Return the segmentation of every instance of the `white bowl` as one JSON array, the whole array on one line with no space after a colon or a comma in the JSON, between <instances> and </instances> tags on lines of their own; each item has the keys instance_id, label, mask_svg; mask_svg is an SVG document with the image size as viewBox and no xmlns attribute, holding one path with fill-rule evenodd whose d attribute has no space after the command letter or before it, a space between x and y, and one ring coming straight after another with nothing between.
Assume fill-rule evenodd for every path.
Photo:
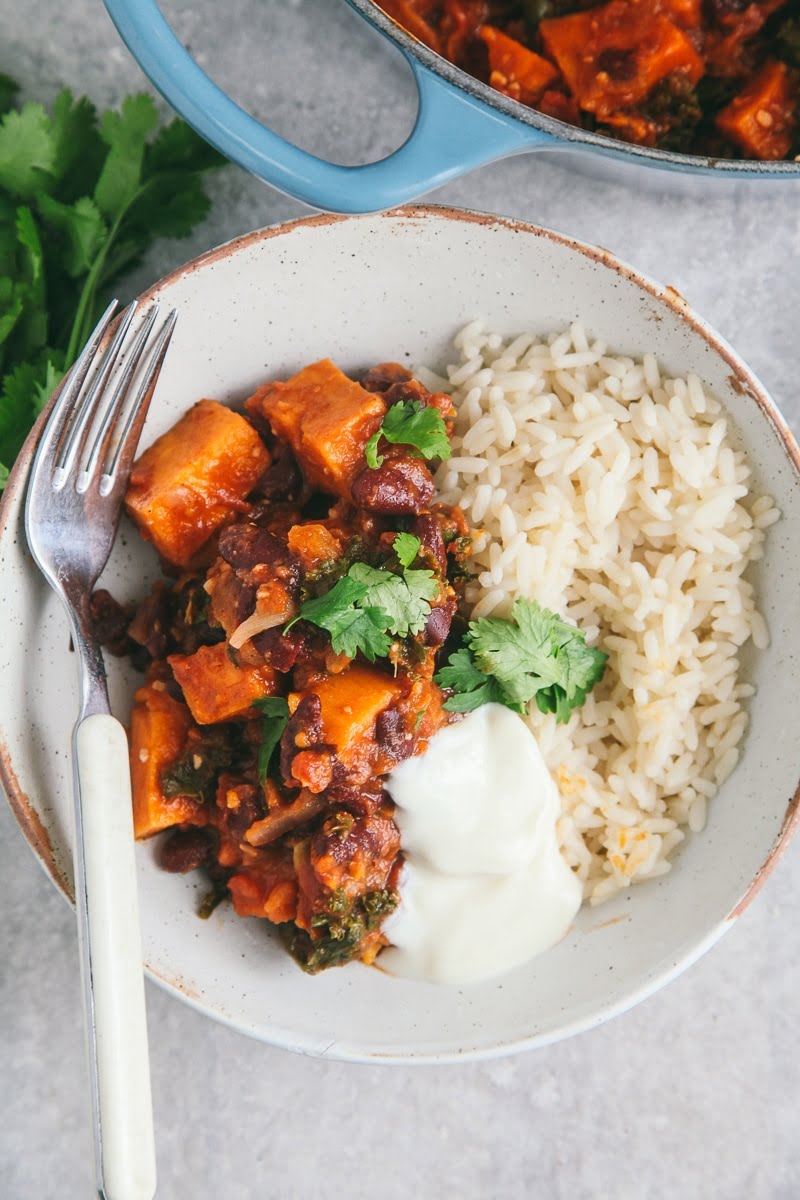
<instances>
[{"instance_id":1,"label":"white bowl","mask_svg":"<svg viewBox=\"0 0 800 1200\"><path fill-rule=\"evenodd\" d=\"M226 905L204 923L194 915L202 882L159 870L152 842L138 847L144 949L150 975L201 1011L268 1042L299 1051L361 1061L428 1061L485 1056L551 1042L599 1023L654 992L694 960L731 926L785 845L800 805L800 750L796 730L796 682L799 677L800 453L760 383L713 331L697 318L674 291L643 279L605 252L531 226L473 213L426 207L363 218L315 217L254 233L213 251L158 283L145 297L179 309L180 321L144 434L145 444L165 430L200 396L239 402L266 379L287 375L324 355L353 372L384 359L444 365L453 333L477 315L502 332L563 328L577 318L620 353L654 351L670 373L696 372L722 402L753 465L757 487L774 494L784 519L771 529L755 581L772 635L771 649L753 656L747 668L758 689L741 762L710 806L707 830L687 838L669 875L628 890L597 910L582 910L566 940L545 955L496 981L460 989L399 980L356 964L308 978L285 954L263 921L238 919ZM0 514L0 574L5 630L0 655L0 771L12 806L32 847L64 894L71 894L69 735L77 709L77 675L64 614L27 555L20 512L35 431L11 480ZM154 556L125 525L102 582L120 599L140 596L157 572ZM124 721L134 680L131 670L112 659L109 668L113 708Z\"/></svg>"}]
</instances>

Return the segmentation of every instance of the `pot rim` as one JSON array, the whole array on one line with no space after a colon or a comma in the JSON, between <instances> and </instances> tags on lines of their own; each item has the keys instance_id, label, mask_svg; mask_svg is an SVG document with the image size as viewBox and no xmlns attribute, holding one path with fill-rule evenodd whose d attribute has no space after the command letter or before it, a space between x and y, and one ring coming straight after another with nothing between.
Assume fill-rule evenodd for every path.
<instances>
[{"instance_id":1,"label":"pot rim","mask_svg":"<svg viewBox=\"0 0 800 1200\"><path fill-rule=\"evenodd\" d=\"M800 159L769 161L746 159L728 159L686 154L636 145L580 128L548 116L501 93L445 59L416 38L380 8L377 0L345 0L349 5L407 56L412 56L423 66L453 86L493 109L532 128L548 134L562 143L580 146L625 160L633 160L649 166L664 167L682 172L719 174L752 177L800 177Z\"/></svg>"}]
</instances>

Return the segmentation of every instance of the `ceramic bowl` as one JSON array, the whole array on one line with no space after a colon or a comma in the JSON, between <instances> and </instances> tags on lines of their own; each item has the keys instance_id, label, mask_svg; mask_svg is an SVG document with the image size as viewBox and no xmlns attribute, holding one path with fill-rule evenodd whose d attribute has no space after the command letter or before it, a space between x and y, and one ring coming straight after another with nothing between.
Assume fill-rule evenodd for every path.
<instances>
[{"instance_id":1,"label":"ceramic bowl","mask_svg":"<svg viewBox=\"0 0 800 1200\"><path fill-rule=\"evenodd\" d=\"M238 403L266 379L284 376L325 355L352 372L384 359L444 365L453 333L477 315L502 332L557 329L580 317L590 331L626 355L653 349L669 373L696 372L723 403L755 470L756 486L774 495L782 512L754 578L772 635L771 647L746 663L757 689L741 762L711 805L706 831L686 838L669 875L629 889L599 909L583 909L565 940L542 957L493 982L458 988L403 981L357 964L309 978L285 955L264 921L240 919L225 905L204 923L194 915L203 882L159 870L152 842L137 847L146 968L166 989L211 1016L266 1041L303 1052L362 1061L435 1061L491 1055L550 1042L602 1022L663 986L731 927L783 848L797 817L800 749L796 735L796 685L800 664L797 600L800 590L800 454L777 411L752 373L673 291L642 278L605 252L541 229L488 216L435 208L412 208L364 218L315 217L257 232L210 252L154 286L146 296L180 311L177 331L144 433L145 444L164 431L200 396ZM3 782L24 833L57 887L71 895L69 736L77 708L77 672L65 617L25 551L21 505L35 437L33 432L6 492L0 523L0 573L4 610L0 668L0 754ZM141 596L158 571L154 556L124 524L102 583L121 599ZM124 721L135 677L125 665L109 662L112 705Z\"/></svg>"}]
</instances>

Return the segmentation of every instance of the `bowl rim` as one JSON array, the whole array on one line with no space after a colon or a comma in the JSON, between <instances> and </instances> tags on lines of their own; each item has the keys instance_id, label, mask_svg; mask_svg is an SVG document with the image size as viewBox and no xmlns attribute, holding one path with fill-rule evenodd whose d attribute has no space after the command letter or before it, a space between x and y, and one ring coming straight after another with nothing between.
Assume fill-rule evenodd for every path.
<instances>
[{"instance_id":1,"label":"bowl rim","mask_svg":"<svg viewBox=\"0 0 800 1200\"><path fill-rule=\"evenodd\" d=\"M403 51L442 79L494 109L528 126L550 134L564 144L560 149L572 145L582 145L620 158L658 167L682 168L688 172L711 172L715 174L751 177L800 177L800 159L776 160L732 159L662 150L626 142L576 126L544 114L503 94L455 65L419 40L380 7L379 0L347 0L348 4L369 23Z\"/></svg>"},{"instance_id":2,"label":"bowl rim","mask_svg":"<svg viewBox=\"0 0 800 1200\"><path fill-rule=\"evenodd\" d=\"M556 242L616 272L687 323L731 369L730 382L735 389L750 397L781 438L785 453L796 476L800 479L800 448L775 403L759 380L724 339L694 311L673 287L659 284L604 249L530 222L474 210L434 204L410 204L378 214L352 215L316 214L266 226L218 245L164 275L138 295L139 304L147 304L157 292L204 267L254 245L298 231L346 222L389 220L413 221L441 220L500 227ZM674 964L620 1000L600 1006L594 1013L545 1034L537 1033L475 1050L417 1054L388 1054L369 1052L337 1042L331 1054L310 1038L276 1028L264 1030L211 1009L177 978L162 973L145 963L145 972L152 980L202 1014L268 1044L313 1056L352 1062L403 1065L425 1065L484 1060L553 1043L595 1027L627 1011L668 984L708 951L745 911L773 871L800 822L800 780L787 804L782 824L769 851L744 892L723 921L705 932ZM71 887L60 867L46 827L19 783L2 727L0 731L0 782L22 834L48 877L70 905L74 903ZM0 537L18 511L39 435L59 392L59 386L31 430L17 458L0 503Z\"/></svg>"}]
</instances>

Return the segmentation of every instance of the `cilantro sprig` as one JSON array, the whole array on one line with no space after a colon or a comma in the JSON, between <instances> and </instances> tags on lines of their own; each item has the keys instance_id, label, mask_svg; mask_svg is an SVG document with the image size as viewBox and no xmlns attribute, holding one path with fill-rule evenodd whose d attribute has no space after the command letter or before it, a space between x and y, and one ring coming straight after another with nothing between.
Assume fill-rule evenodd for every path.
<instances>
[{"instance_id":1,"label":"cilantro sprig","mask_svg":"<svg viewBox=\"0 0 800 1200\"><path fill-rule=\"evenodd\" d=\"M512 619L480 618L470 623L463 647L451 655L447 664L435 676L436 682L455 693L444 703L449 711L468 712L488 702L498 702L524 715L533 698L542 713L555 713L559 724L568 721L573 709L583 704L589 692L603 675L608 655L586 644L584 632L534 601L518 598L512 607Z\"/></svg>"},{"instance_id":2,"label":"cilantro sprig","mask_svg":"<svg viewBox=\"0 0 800 1200\"><path fill-rule=\"evenodd\" d=\"M378 454L378 446L381 437L390 443L406 446L413 456L429 460L434 458L445 460L451 456L451 447L444 420L439 410L415 401L403 401L389 407L380 429L370 437L365 446L365 457L368 467L375 469L382 465L385 456Z\"/></svg>"},{"instance_id":3,"label":"cilantro sprig","mask_svg":"<svg viewBox=\"0 0 800 1200\"><path fill-rule=\"evenodd\" d=\"M0 491L28 430L93 329L115 280L138 262L157 237L185 237L207 214L210 204L202 183L204 172L223 164L225 160L178 118L157 131L158 119L154 101L145 94L129 96L118 109L99 114L88 100L62 90L49 113L36 102L15 107L16 83L0 74Z\"/></svg>"},{"instance_id":4,"label":"cilantro sprig","mask_svg":"<svg viewBox=\"0 0 800 1200\"><path fill-rule=\"evenodd\" d=\"M263 716L258 762L258 777L263 785L266 781L273 754L288 723L290 714L286 698L270 696L253 701L253 706L261 711Z\"/></svg>"},{"instance_id":5,"label":"cilantro sprig","mask_svg":"<svg viewBox=\"0 0 800 1200\"><path fill-rule=\"evenodd\" d=\"M422 632L431 610L431 602L437 594L439 586L431 570L409 568L420 551L420 539L411 534L397 534L392 546L400 564L399 573L360 562L352 564L347 573L324 595L304 602L295 620L305 619L330 633L333 650L352 658L359 652L370 661L387 656L394 638Z\"/></svg>"}]
</instances>

